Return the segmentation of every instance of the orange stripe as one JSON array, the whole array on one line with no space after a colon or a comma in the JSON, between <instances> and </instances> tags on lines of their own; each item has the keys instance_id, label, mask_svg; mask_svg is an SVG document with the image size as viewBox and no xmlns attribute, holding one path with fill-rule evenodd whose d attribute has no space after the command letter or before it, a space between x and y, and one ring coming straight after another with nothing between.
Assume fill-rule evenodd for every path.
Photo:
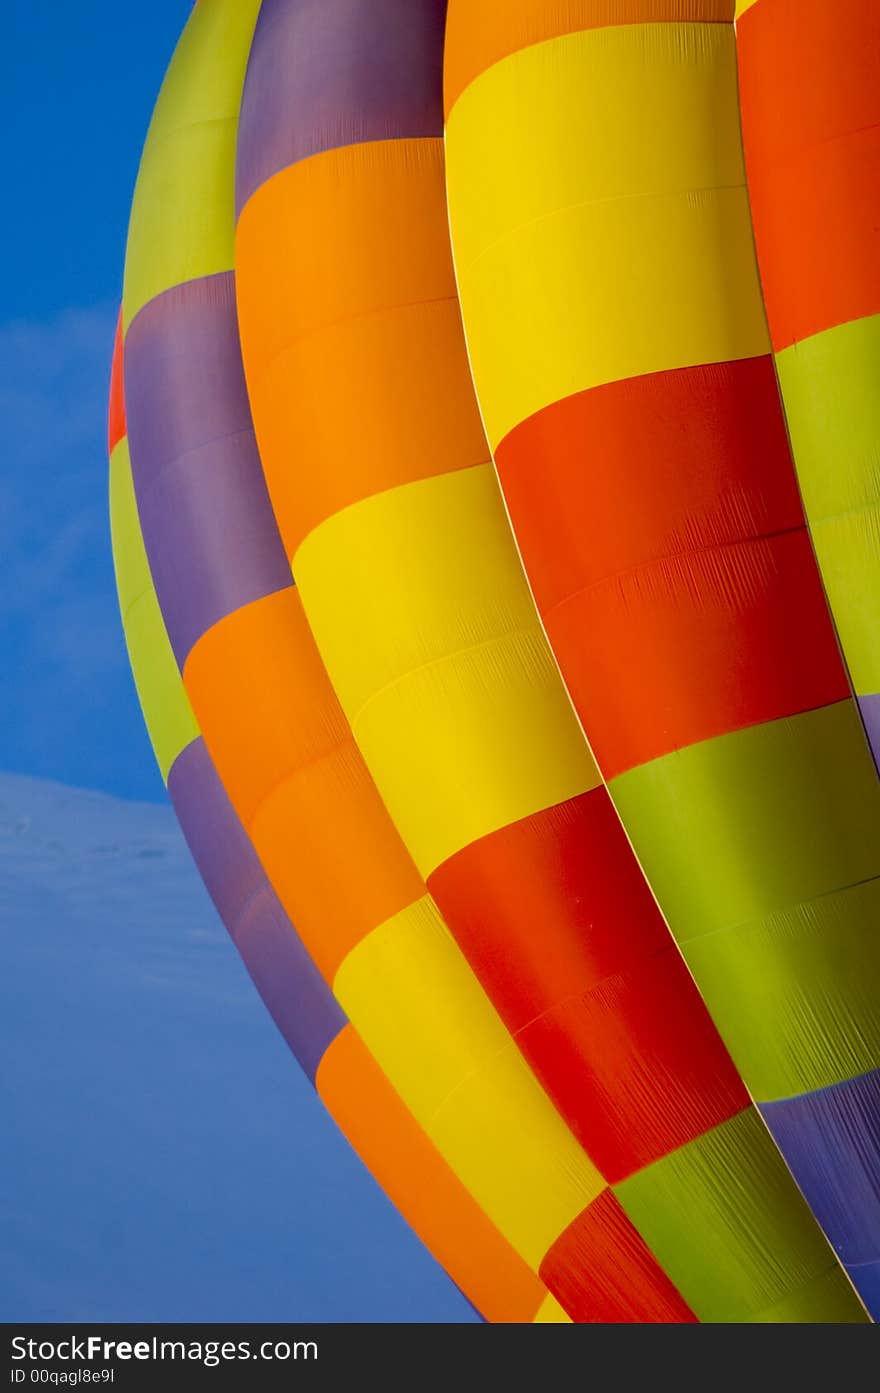
<instances>
[{"instance_id":1,"label":"orange stripe","mask_svg":"<svg viewBox=\"0 0 880 1393\"><path fill-rule=\"evenodd\" d=\"M316 1079L319 1094L342 1128L358 1125L359 1154L380 1183L400 1207L400 1195L406 1195L407 1218L416 1231L430 1233L433 1255L450 1271L484 1316L492 1322L532 1322L546 1294L546 1288L509 1246L456 1178L410 1115L350 1025L336 1037L321 1060ZM373 1119L369 1133L363 1128L363 1116Z\"/></svg>"},{"instance_id":2,"label":"orange stripe","mask_svg":"<svg viewBox=\"0 0 880 1393\"><path fill-rule=\"evenodd\" d=\"M818 332L880 311L880 74L880 7L875 0L798 0L797 5L760 3L745 13L738 30L741 97L749 186L763 284L774 349L778 351Z\"/></svg>"},{"instance_id":3,"label":"orange stripe","mask_svg":"<svg viewBox=\"0 0 880 1393\"><path fill-rule=\"evenodd\" d=\"M270 180L249 202L239 223L237 250L239 313L246 370L261 454L274 506L289 557L313 528L348 505L386 489L416 480L485 462L490 458L472 389L461 325L447 228L442 140L416 140L360 144L303 161Z\"/></svg>"},{"instance_id":4,"label":"orange stripe","mask_svg":"<svg viewBox=\"0 0 880 1393\"><path fill-rule=\"evenodd\" d=\"M425 889L389 818L360 755L322 665L297 592L292 587L240 609L210 629L193 648L185 665L184 681L209 750L276 892L325 978L331 983L342 960L367 933L425 894Z\"/></svg>"},{"instance_id":5,"label":"orange stripe","mask_svg":"<svg viewBox=\"0 0 880 1393\"><path fill-rule=\"evenodd\" d=\"M447 116L465 88L485 70L520 50L550 39L589 29L640 23L671 22L733 22L735 0L549 0L451 0L448 11L444 81L444 103Z\"/></svg>"}]
</instances>

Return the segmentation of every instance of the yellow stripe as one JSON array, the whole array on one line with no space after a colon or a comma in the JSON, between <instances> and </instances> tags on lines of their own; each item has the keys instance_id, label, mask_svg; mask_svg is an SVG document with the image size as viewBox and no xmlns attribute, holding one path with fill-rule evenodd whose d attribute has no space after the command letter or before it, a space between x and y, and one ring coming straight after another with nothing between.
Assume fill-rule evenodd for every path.
<instances>
[{"instance_id":1,"label":"yellow stripe","mask_svg":"<svg viewBox=\"0 0 880 1393\"><path fill-rule=\"evenodd\" d=\"M112 546L120 607L131 666L145 722L162 776L166 781L170 769L180 752L198 736L199 732L164 625L152 580L139 523L127 442L124 438L114 449L110 461L110 510Z\"/></svg>"},{"instance_id":2,"label":"yellow stripe","mask_svg":"<svg viewBox=\"0 0 880 1393\"><path fill-rule=\"evenodd\" d=\"M571 1323L571 1319L553 1296L548 1294L539 1308L533 1323Z\"/></svg>"},{"instance_id":3,"label":"yellow stripe","mask_svg":"<svg viewBox=\"0 0 880 1393\"><path fill-rule=\"evenodd\" d=\"M394 821L422 874L426 876L451 855L492 831L600 785L601 780L574 715L543 633L522 571L491 463L400 486L344 509L312 532L294 558L294 570L318 647L366 761Z\"/></svg>"},{"instance_id":4,"label":"yellow stripe","mask_svg":"<svg viewBox=\"0 0 880 1393\"><path fill-rule=\"evenodd\" d=\"M737 20L748 10L754 6L757 2L757 0L737 0L735 16Z\"/></svg>"},{"instance_id":5,"label":"yellow stripe","mask_svg":"<svg viewBox=\"0 0 880 1393\"><path fill-rule=\"evenodd\" d=\"M739 129L734 35L730 25L657 24L584 31L523 50L490 69L466 90L450 115L446 136L450 215L459 286L472 363L491 445L495 446L514 426L545 406L582 389L655 371L757 355L770 350L754 255Z\"/></svg>"},{"instance_id":6,"label":"yellow stripe","mask_svg":"<svg viewBox=\"0 0 880 1393\"><path fill-rule=\"evenodd\" d=\"M138 311L156 295L188 280L232 269L234 262L234 181L237 128L246 65L260 0L202 0L193 11L174 54L151 121L134 194L127 251L123 303L126 330Z\"/></svg>"},{"instance_id":7,"label":"yellow stripe","mask_svg":"<svg viewBox=\"0 0 880 1393\"><path fill-rule=\"evenodd\" d=\"M414 1115L480 1205L521 1256L536 1270L552 1243L606 1185L549 1102L451 936L432 900L426 896L374 931L353 949L337 973L333 990L366 1045Z\"/></svg>"}]
</instances>

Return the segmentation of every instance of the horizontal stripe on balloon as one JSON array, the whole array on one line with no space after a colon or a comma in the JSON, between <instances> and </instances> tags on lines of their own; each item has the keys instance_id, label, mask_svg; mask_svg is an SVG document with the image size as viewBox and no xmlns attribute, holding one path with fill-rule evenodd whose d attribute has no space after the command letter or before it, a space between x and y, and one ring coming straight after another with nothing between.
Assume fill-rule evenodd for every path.
<instances>
[{"instance_id":1,"label":"horizontal stripe on balloon","mask_svg":"<svg viewBox=\"0 0 880 1393\"><path fill-rule=\"evenodd\" d=\"M877 1140L880 1111L880 1070L874 1070L824 1089L760 1106L764 1119L783 1150L799 1184L825 1230L834 1233L837 1252L845 1266L880 1263L880 1219L876 1199L880 1189L880 1166L877 1154Z\"/></svg>"},{"instance_id":2,"label":"horizontal stripe on balloon","mask_svg":"<svg viewBox=\"0 0 880 1393\"><path fill-rule=\"evenodd\" d=\"M772 360L763 358L644 376L582 393L548 407L512 432L496 450L498 470L545 627L606 779L687 744L846 698L849 691L803 518L779 404Z\"/></svg>"},{"instance_id":3,"label":"horizontal stripe on balloon","mask_svg":"<svg viewBox=\"0 0 880 1393\"><path fill-rule=\"evenodd\" d=\"M457 851L490 832L597 786L601 782L567 699L515 555L491 464L388 490L335 515L312 533L294 557L311 627L368 766L375 772L384 799L422 874L427 875ZM378 643L377 617L395 642Z\"/></svg>"},{"instance_id":4,"label":"horizontal stripe on balloon","mask_svg":"<svg viewBox=\"0 0 880 1393\"><path fill-rule=\"evenodd\" d=\"M346 1024L346 1017L289 921L222 786L201 738L186 747L173 765L168 780L169 795L195 861L216 906L244 960L256 986L287 1043L312 1082L325 1051Z\"/></svg>"},{"instance_id":5,"label":"horizontal stripe on balloon","mask_svg":"<svg viewBox=\"0 0 880 1393\"><path fill-rule=\"evenodd\" d=\"M423 140L359 145L308 160L271 180L253 197L240 219L237 244L238 302L249 390L263 463L288 556L323 519L378 490L448 471L452 459L464 468L488 460L488 449L471 387L451 259L445 209L442 141ZM393 383L394 410L388 410L388 386ZM292 465L295 460L310 461L308 468Z\"/></svg>"},{"instance_id":6,"label":"horizontal stripe on balloon","mask_svg":"<svg viewBox=\"0 0 880 1393\"><path fill-rule=\"evenodd\" d=\"M505 828L463 849L429 878L429 886L459 943L546 1090L609 1182L617 1181L748 1106L748 1096L703 1006L636 862L604 787ZM506 960L516 971L498 960L502 943Z\"/></svg>"},{"instance_id":7,"label":"horizontal stripe on balloon","mask_svg":"<svg viewBox=\"0 0 880 1393\"><path fill-rule=\"evenodd\" d=\"M238 211L262 185L283 168L329 149L361 142L442 135L441 73L446 0L373 0L365 7L361 0L293 0L263 0L251 51L239 135L236 189Z\"/></svg>"},{"instance_id":8,"label":"horizontal stripe on balloon","mask_svg":"<svg viewBox=\"0 0 880 1393\"><path fill-rule=\"evenodd\" d=\"M195 642L212 625L234 610L292 583L265 483L254 436L242 365L236 313L234 278L230 273L189 282L164 293L145 306L128 332L125 351L129 432L135 443L134 472L141 525L168 633L180 667Z\"/></svg>"},{"instance_id":9,"label":"horizontal stripe on balloon","mask_svg":"<svg viewBox=\"0 0 880 1393\"><path fill-rule=\"evenodd\" d=\"M453 6L447 25L447 51L449 55L444 74L444 104L448 114L465 88L485 71L503 59L525 48L576 31L628 24L646 24L666 21L689 22L724 22L733 19L733 0L566 0L548 5L536 5L534 0L505 0L502 6L495 0L470 0L470 4Z\"/></svg>"},{"instance_id":10,"label":"horizontal stripe on balloon","mask_svg":"<svg viewBox=\"0 0 880 1393\"><path fill-rule=\"evenodd\" d=\"M575 1321L616 1323L622 1320L691 1323L697 1319L667 1276L657 1281L659 1269L656 1260L611 1191L606 1190L574 1220L550 1248L541 1265L541 1273L547 1283L562 1296Z\"/></svg>"},{"instance_id":11,"label":"horizontal stripe on balloon","mask_svg":"<svg viewBox=\"0 0 880 1393\"><path fill-rule=\"evenodd\" d=\"M540 1319L539 1312L550 1299L542 1283L517 1256L467 1193L435 1148L425 1145L425 1136L353 1029L349 1027L338 1036L323 1058L317 1077L318 1093L343 1131L358 1138L358 1153L370 1171L385 1178L392 1199L400 1186L409 1199L408 1219L417 1232L432 1235L434 1255L455 1275L466 1262L469 1298L490 1322L527 1322Z\"/></svg>"},{"instance_id":12,"label":"horizontal stripe on balloon","mask_svg":"<svg viewBox=\"0 0 880 1393\"><path fill-rule=\"evenodd\" d=\"M131 213L131 232L126 257L123 311L126 330L146 303L163 292L186 281L230 270L234 260L234 235L231 215L235 166L235 136L247 55L261 0L212 0L196 7L179 43L155 109L142 158ZM206 50L215 55L211 66L203 62Z\"/></svg>"},{"instance_id":13,"label":"horizontal stripe on balloon","mask_svg":"<svg viewBox=\"0 0 880 1393\"><path fill-rule=\"evenodd\" d=\"M770 347L757 279L736 109L736 72L732 28L717 24L694 26L668 24L591 30L528 49L502 62L472 85L457 104L448 126L450 207L460 294L483 415L493 448L520 422L561 398L605 383L656 371L761 355ZM627 115L610 125L609 108Z\"/></svg>"},{"instance_id":14,"label":"horizontal stripe on balloon","mask_svg":"<svg viewBox=\"0 0 880 1393\"><path fill-rule=\"evenodd\" d=\"M764 2L751 10L737 30L744 136L758 256L774 348L778 350L829 327L880 311L880 256L877 249L880 220L880 102L877 91L877 56L880 51L880 11L875 0L783 0Z\"/></svg>"},{"instance_id":15,"label":"horizontal stripe on balloon","mask_svg":"<svg viewBox=\"0 0 880 1393\"><path fill-rule=\"evenodd\" d=\"M845 1276L835 1260L819 1228L809 1220L806 1204L794 1188L780 1152L762 1143L763 1124L754 1109L749 1109L614 1188L618 1200L686 1301L697 1301L703 1322L811 1323L815 1321L857 1323L864 1319ZM746 1189L734 1183L734 1174L742 1171L742 1155L750 1156L751 1185ZM740 1236L743 1231L756 1234L746 1262ZM700 1245L682 1242L682 1235L693 1227L701 1234Z\"/></svg>"}]
</instances>

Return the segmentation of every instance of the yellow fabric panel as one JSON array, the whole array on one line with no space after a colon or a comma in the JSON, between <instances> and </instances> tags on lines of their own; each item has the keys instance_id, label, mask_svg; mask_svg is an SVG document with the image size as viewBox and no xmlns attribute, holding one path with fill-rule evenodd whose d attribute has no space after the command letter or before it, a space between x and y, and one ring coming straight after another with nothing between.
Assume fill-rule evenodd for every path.
<instances>
[{"instance_id":1,"label":"yellow fabric panel","mask_svg":"<svg viewBox=\"0 0 880 1393\"><path fill-rule=\"evenodd\" d=\"M731 26L664 24L590 30L540 44L507 58L472 83L452 110L446 131L450 219L464 320L486 428L493 448L518 423L557 399L604 383L682 366L755 356L770 350L757 274L739 131L734 37ZM609 125L608 110L618 113L617 125Z\"/></svg>"},{"instance_id":2,"label":"yellow fabric panel","mask_svg":"<svg viewBox=\"0 0 880 1393\"><path fill-rule=\"evenodd\" d=\"M141 531L134 488L128 440L126 435L115 446L110 456L109 493L111 539L120 612L123 620L136 600L152 587L152 578Z\"/></svg>"},{"instance_id":3,"label":"yellow fabric panel","mask_svg":"<svg viewBox=\"0 0 880 1393\"><path fill-rule=\"evenodd\" d=\"M425 877L452 854L492 831L600 785L600 779L549 650L517 554L491 463L391 488L334 515L311 533L294 557L294 569L318 648L366 760L394 822Z\"/></svg>"},{"instance_id":4,"label":"yellow fabric panel","mask_svg":"<svg viewBox=\"0 0 880 1393\"><path fill-rule=\"evenodd\" d=\"M552 1243L606 1185L550 1103L473 974L430 897L425 896L369 935L347 956L334 981L334 993L376 1061L467 1188L520 1255L536 1270Z\"/></svg>"},{"instance_id":5,"label":"yellow fabric panel","mask_svg":"<svg viewBox=\"0 0 880 1393\"><path fill-rule=\"evenodd\" d=\"M442 1151L455 1158L453 1164L498 1227L535 1271L555 1240L606 1188L603 1180L551 1105L511 1039L507 1047L464 1080L426 1128ZM501 1096L509 1101L502 1113L497 1102Z\"/></svg>"},{"instance_id":6,"label":"yellow fabric panel","mask_svg":"<svg viewBox=\"0 0 880 1393\"><path fill-rule=\"evenodd\" d=\"M540 1306L533 1323L573 1323L553 1295L548 1295Z\"/></svg>"},{"instance_id":7,"label":"yellow fabric panel","mask_svg":"<svg viewBox=\"0 0 880 1393\"><path fill-rule=\"evenodd\" d=\"M333 985L337 999L377 1058L382 1058L399 1092L419 1119L432 1116L455 1087L487 1057L504 1048L510 1037L450 933L432 899L426 894L367 935L350 951L336 973Z\"/></svg>"},{"instance_id":8,"label":"yellow fabric panel","mask_svg":"<svg viewBox=\"0 0 880 1393\"><path fill-rule=\"evenodd\" d=\"M169 771L180 752L200 734L169 642L153 585L138 518L127 440L123 438L112 452L110 463L110 512L112 547L120 608L131 666L146 726L163 779L167 780Z\"/></svg>"},{"instance_id":9,"label":"yellow fabric panel","mask_svg":"<svg viewBox=\"0 0 880 1393\"><path fill-rule=\"evenodd\" d=\"M739 19L743 14L757 3L757 0L737 0L736 7L736 18Z\"/></svg>"},{"instance_id":10,"label":"yellow fabric panel","mask_svg":"<svg viewBox=\"0 0 880 1393\"><path fill-rule=\"evenodd\" d=\"M129 230L123 300L123 316L126 330L139 310L159 293L192 279L233 269L234 260L234 183L236 138L244 73L261 0L202 0L193 11L174 54L151 121L135 189ZM205 52L214 54L211 63L204 62Z\"/></svg>"}]
</instances>

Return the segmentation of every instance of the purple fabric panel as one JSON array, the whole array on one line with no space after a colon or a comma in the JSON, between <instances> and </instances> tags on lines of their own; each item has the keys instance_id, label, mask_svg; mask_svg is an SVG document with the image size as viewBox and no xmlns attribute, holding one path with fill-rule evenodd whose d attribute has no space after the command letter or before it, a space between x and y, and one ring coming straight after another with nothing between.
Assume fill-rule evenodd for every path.
<instances>
[{"instance_id":1,"label":"purple fabric panel","mask_svg":"<svg viewBox=\"0 0 880 1393\"><path fill-rule=\"evenodd\" d=\"M181 668L192 646L214 623L242 606L291 585L292 580L265 483L254 435L244 376L236 315L234 277L232 272L185 283L157 297L138 313L127 334L125 353L126 404L133 477L144 540L162 612L175 655Z\"/></svg>"},{"instance_id":2,"label":"purple fabric panel","mask_svg":"<svg viewBox=\"0 0 880 1393\"><path fill-rule=\"evenodd\" d=\"M168 782L169 793L188 846L210 894L262 998L284 1038L313 1083L324 1051L347 1023L344 1014L295 931L265 875L251 843L224 790L201 737L185 748L172 766Z\"/></svg>"},{"instance_id":3,"label":"purple fabric panel","mask_svg":"<svg viewBox=\"0 0 880 1393\"><path fill-rule=\"evenodd\" d=\"M868 1312L876 1324L880 1319L880 1260L873 1263L851 1266L846 1269L851 1281L858 1292Z\"/></svg>"},{"instance_id":4,"label":"purple fabric panel","mask_svg":"<svg viewBox=\"0 0 880 1393\"><path fill-rule=\"evenodd\" d=\"M257 189L279 171L314 154L352 144L395 138L437 137L443 134L442 66L446 0L263 0L248 66L238 138L236 206L238 213Z\"/></svg>"},{"instance_id":5,"label":"purple fabric panel","mask_svg":"<svg viewBox=\"0 0 880 1393\"><path fill-rule=\"evenodd\" d=\"M880 1259L880 1069L804 1095L759 1105L760 1111L816 1217L851 1276L865 1303L870 1306L880 1289L871 1296L860 1288L859 1271L876 1286ZM880 1319L880 1308L873 1304L870 1314Z\"/></svg>"},{"instance_id":6,"label":"purple fabric panel","mask_svg":"<svg viewBox=\"0 0 880 1393\"><path fill-rule=\"evenodd\" d=\"M859 696L857 699L863 722L875 762L880 770L880 693L864 696Z\"/></svg>"}]
</instances>

